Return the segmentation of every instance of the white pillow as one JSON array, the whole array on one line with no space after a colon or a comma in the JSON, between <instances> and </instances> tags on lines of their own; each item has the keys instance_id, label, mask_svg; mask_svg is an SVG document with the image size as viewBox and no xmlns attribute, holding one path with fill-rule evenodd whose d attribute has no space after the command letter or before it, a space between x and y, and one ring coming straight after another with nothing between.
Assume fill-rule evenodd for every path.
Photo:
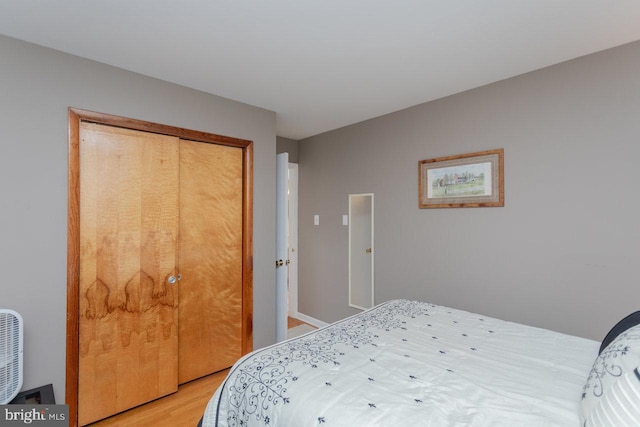
<instances>
[{"instance_id":1,"label":"white pillow","mask_svg":"<svg viewBox=\"0 0 640 427\"><path fill-rule=\"evenodd\" d=\"M640 367L640 325L636 325L623 332L606 347L596 359L590 372L583 390L581 405L581 417L583 421L588 419L593 411L607 395L610 388L620 379L628 373L632 375L635 368ZM640 426L639 421L633 426Z\"/></svg>"},{"instance_id":2,"label":"white pillow","mask_svg":"<svg viewBox=\"0 0 640 427\"><path fill-rule=\"evenodd\" d=\"M586 420L584 427L637 427L640 423L640 373L637 367L632 372L628 372L617 380L607 391L605 395L601 398L596 406Z\"/></svg>"}]
</instances>

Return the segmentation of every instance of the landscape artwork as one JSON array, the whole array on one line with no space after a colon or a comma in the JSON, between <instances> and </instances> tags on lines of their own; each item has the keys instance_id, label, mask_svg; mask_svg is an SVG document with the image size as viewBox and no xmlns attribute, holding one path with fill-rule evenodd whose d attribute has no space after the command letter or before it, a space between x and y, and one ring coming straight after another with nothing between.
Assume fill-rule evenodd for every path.
<instances>
[{"instance_id":1,"label":"landscape artwork","mask_svg":"<svg viewBox=\"0 0 640 427\"><path fill-rule=\"evenodd\" d=\"M504 149L485 151L424 160L419 162L419 208L489 207L504 206L503 161Z\"/></svg>"},{"instance_id":2,"label":"landscape artwork","mask_svg":"<svg viewBox=\"0 0 640 427\"><path fill-rule=\"evenodd\" d=\"M491 162L482 163L433 169L428 170L428 174L427 181L432 184L427 188L427 197L431 199L436 198L464 197L475 196L488 196L492 194L491 180Z\"/></svg>"}]
</instances>

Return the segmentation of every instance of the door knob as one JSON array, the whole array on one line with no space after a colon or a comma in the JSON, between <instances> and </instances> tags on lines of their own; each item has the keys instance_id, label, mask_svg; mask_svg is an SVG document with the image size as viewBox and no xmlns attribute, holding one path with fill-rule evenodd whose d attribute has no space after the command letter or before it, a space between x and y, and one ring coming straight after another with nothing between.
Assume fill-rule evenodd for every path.
<instances>
[{"instance_id":1,"label":"door knob","mask_svg":"<svg viewBox=\"0 0 640 427\"><path fill-rule=\"evenodd\" d=\"M175 284L177 280L178 279L174 276L170 276L168 279L168 283L171 284Z\"/></svg>"},{"instance_id":2,"label":"door knob","mask_svg":"<svg viewBox=\"0 0 640 427\"><path fill-rule=\"evenodd\" d=\"M276 263L276 267L280 267L284 265L284 261L282 260L277 260Z\"/></svg>"},{"instance_id":3,"label":"door knob","mask_svg":"<svg viewBox=\"0 0 640 427\"><path fill-rule=\"evenodd\" d=\"M365 252L368 253L372 253L372 247L371 249L370 247L366 249Z\"/></svg>"}]
</instances>

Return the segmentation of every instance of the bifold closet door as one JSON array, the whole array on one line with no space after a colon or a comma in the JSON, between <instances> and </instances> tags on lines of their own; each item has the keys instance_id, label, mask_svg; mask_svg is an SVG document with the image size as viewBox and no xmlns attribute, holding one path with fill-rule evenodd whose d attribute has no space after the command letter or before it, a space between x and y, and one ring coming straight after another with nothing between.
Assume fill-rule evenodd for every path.
<instances>
[{"instance_id":1,"label":"bifold closet door","mask_svg":"<svg viewBox=\"0 0 640 427\"><path fill-rule=\"evenodd\" d=\"M179 138L97 124L82 122L80 126L80 240L78 421L81 426L176 391L178 373L178 287L168 283L168 278L176 273L178 226Z\"/></svg>"},{"instance_id":2,"label":"bifold closet door","mask_svg":"<svg viewBox=\"0 0 640 427\"><path fill-rule=\"evenodd\" d=\"M242 355L243 262L243 149L236 147L180 140L180 221L178 266L181 273L179 315L179 383L183 383L229 367Z\"/></svg>"}]
</instances>

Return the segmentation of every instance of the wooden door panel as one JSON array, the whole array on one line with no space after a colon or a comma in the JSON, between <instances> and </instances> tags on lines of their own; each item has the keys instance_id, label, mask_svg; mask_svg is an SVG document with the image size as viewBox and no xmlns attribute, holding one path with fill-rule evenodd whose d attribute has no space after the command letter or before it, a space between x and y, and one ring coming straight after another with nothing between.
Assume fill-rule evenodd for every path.
<instances>
[{"instance_id":1,"label":"wooden door panel","mask_svg":"<svg viewBox=\"0 0 640 427\"><path fill-rule=\"evenodd\" d=\"M90 123L82 122L80 128L80 240L78 417L80 426L162 396L177 390L177 318L178 288L167 284L167 278L175 273L178 224L178 138Z\"/></svg>"},{"instance_id":2,"label":"wooden door panel","mask_svg":"<svg viewBox=\"0 0 640 427\"><path fill-rule=\"evenodd\" d=\"M182 277L180 284L179 333L179 384L230 367L242 354L242 344L243 202L243 153L241 148L181 140L180 148L180 228L178 264Z\"/></svg>"}]
</instances>

